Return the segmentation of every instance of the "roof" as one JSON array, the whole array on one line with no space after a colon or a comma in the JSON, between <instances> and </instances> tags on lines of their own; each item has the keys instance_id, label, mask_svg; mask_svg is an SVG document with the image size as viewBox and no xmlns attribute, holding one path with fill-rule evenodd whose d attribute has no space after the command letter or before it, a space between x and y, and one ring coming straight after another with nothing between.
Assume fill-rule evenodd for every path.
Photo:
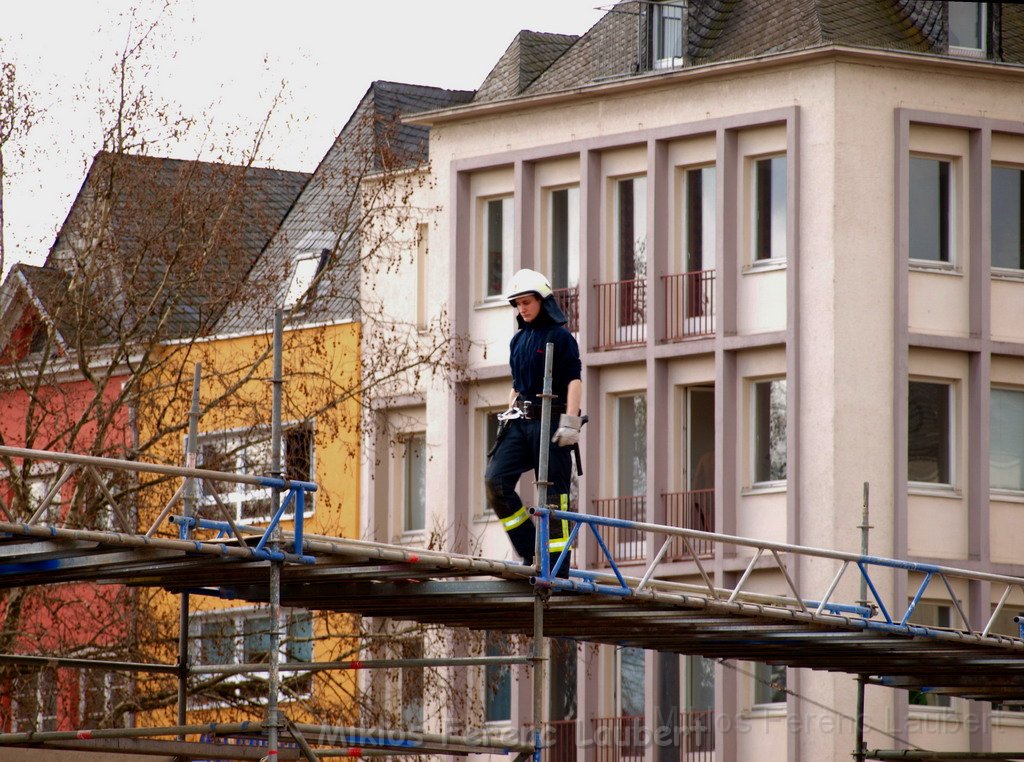
<instances>
[{"instance_id":1,"label":"roof","mask_svg":"<svg viewBox=\"0 0 1024 762\"><path fill-rule=\"evenodd\" d=\"M206 334L229 302L309 178L309 174L273 169L103 152L97 154L41 272L30 271L27 277L40 282L55 273L64 274L49 309L56 311L49 318L95 343L161 341Z\"/></svg>"},{"instance_id":2,"label":"roof","mask_svg":"<svg viewBox=\"0 0 1024 762\"><path fill-rule=\"evenodd\" d=\"M838 45L941 55L949 54L947 3L936 0L711 0L690 0L686 7L684 68L754 57L779 52ZM553 93L653 71L649 41L651 10L657 3L646 0L620 0L582 36L552 35L528 31L520 32L481 85L474 103ZM1024 8L1017 4L989 4L994 38L989 60L1008 63L1024 63Z\"/></svg>"},{"instance_id":3,"label":"roof","mask_svg":"<svg viewBox=\"0 0 1024 762\"><path fill-rule=\"evenodd\" d=\"M575 35L545 33L524 30L519 32L478 89L474 97L474 102L483 102L515 97L521 93L574 43L579 37Z\"/></svg>"},{"instance_id":4,"label":"roof","mask_svg":"<svg viewBox=\"0 0 1024 762\"><path fill-rule=\"evenodd\" d=\"M384 210L363 207L358 196L361 181L373 174L416 167L428 159L428 127L406 124L399 118L405 114L469 103L474 91L462 91L376 80L371 84L312 175L309 181L249 276L251 286L241 290L236 308L226 311L216 330L221 335L265 331L272 325L273 311L267 305L283 305L299 258L323 259L324 269L292 315L291 323L354 320L359 316L359 266L362 246L373 247L362 236L369 218ZM248 293L263 288L268 298L262 301L250 299Z\"/></svg>"}]
</instances>

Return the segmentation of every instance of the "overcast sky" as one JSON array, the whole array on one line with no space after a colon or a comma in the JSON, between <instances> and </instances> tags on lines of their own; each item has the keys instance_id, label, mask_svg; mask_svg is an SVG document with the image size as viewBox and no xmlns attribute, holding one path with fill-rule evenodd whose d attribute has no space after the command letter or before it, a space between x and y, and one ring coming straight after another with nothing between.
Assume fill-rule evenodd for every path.
<instances>
[{"instance_id":1,"label":"overcast sky","mask_svg":"<svg viewBox=\"0 0 1024 762\"><path fill-rule=\"evenodd\" d=\"M5 155L7 175L4 192L6 269L16 261L41 264L101 142L100 104L113 93L111 72L132 26L158 20L157 30L146 48L144 81L155 103L168 103L172 112L197 118L200 123L186 140L153 144L152 155L213 159L226 144L237 161L280 92L284 96L271 121L259 164L312 172L372 81L379 79L459 89L475 89L520 29L582 35L603 14L595 0L516 0L502 4L467 0L396 0L373 2L345 0L169 0L166 9L160 0L50 0L6 3L0 23L0 61L16 63L19 84L29 90L39 115L27 138L18 144L27 152L24 161L9 148Z\"/></svg>"}]
</instances>

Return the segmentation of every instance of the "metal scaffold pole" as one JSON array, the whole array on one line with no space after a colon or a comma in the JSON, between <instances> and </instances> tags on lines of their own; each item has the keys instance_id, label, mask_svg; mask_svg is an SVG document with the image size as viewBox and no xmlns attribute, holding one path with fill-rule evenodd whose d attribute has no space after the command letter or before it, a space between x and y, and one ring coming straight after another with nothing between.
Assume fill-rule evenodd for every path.
<instances>
[{"instance_id":1,"label":"metal scaffold pole","mask_svg":"<svg viewBox=\"0 0 1024 762\"><path fill-rule=\"evenodd\" d=\"M864 762L866 747L864 739L864 720L866 677L862 674L857 676L856 735L856 745L855 756L856 762ZM861 532L861 554L866 557L868 553L869 541L869 483L865 482L863 486L862 521L860 526ZM862 575L860 581L860 597L858 603L866 606L868 602L867 579Z\"/></svg>"},{"instance_id":2,"label":"metal scaffold pole","mask_svg":"<svg viewBox=\"0 0 1024 762\"><path fill-rule=\"evenodd\" d=\"M545 597L551 593L538 585L533 606L533 697L532 716L534 743L534 761L540 762L543 701L544 669L543 629ZM537 487L537 501L539 506L547 507L552 395L553 343L547 343L545 347L545 358L539 450ZM550 572L550 556L548 551L549 529L548 515L541 515L539 519L540 529L537 533L535 561L539 575L546 578Z\"/></svg>"},{"instance_id":3,"label":"metal scaffold pole","mask_svg":"<svg viewBox=\"0 0 1024 762\"><path fill-rule=\"evenodd\" d=\"M267 724L268 758L276 759L278 752L278 732L279 726L278 709L279 675L281 564L272 560L270 567L269 596L269 609L270 619ZM271 477L281 478L281 416L282 394L282 311L278 308L275 312L273 343L273 385L271 447ZM271 493L271 511L275 516L280 505L280 492L274 489ZM271 538L271 549L277 550L280 529L276 528Z\"/></svg>"},{"instance_id":4,"label":"metal scaffold pole","mask_svg":"<svg viewBox=\"0 0 1024 762\"><path fill-rule=\"evenodd\" d=\"M189 622L190 596L188 592L183 592L180 598L179 626L178 689L178 702L177 719L179 727L187 724L187 686L189 674L188 632ZM201 363L195 363L186 453L186 468L196 468L198 460L198 423L200 412ZM196 479L190 479L186 481L183 505L185 519L195 517L196 493ZM187 539L190 531L186 525L183 539ZM184 740L183 734L179 739Z\"/></svg>"}]
</instances>

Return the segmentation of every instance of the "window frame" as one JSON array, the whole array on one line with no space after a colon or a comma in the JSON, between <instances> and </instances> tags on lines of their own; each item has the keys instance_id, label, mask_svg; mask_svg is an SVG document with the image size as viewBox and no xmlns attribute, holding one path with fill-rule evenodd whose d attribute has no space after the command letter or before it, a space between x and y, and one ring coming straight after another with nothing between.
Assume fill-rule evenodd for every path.
<instances>
[{"instance_id":1,"label":"window frame","mask_svg":"<svg viewBox=\"0 0 1024 762\"><path fill-rule=\"evenodd\" d=\"M988 222L990 231L991 253L990 268L996 273L1006 275L1020 276L1024 275L1024 166L1003 162L993 161L991 165L990 197L991 201ZM996 225L995 200L998 196L995 191L996 170L1017 172L1018 178L1018 207L1016 211L1017 217L1017 266L996 265L995 261ZM1000 220L1006 219L1000 215Z\"/></svg>"},{"instance_id":2,"label":"window frame","mask_svg":"<svg viewBox=\"0 0 1024 762\"><path fill-rule=\"evenodd\" d=\"M780 265L788 260L789 234L789 176L788 155L786 151L748 157L750 201L749 207L750 223L750 262L754 268ZM761 167L766 165L771 168L766 196L763 187ZM775 213L775 201L779 196L782 200L782 212L778 219ZM782 166L781 175L774 171L774 166ZM776 181L780 176L782 180L781 188L777 187ZM762 256L766 243L768 255ZM762 204L767 197L767 208ZM776 251L777 243L782 252ZM767 227L767 236L762 234ZM762 222L767 219L767 226Z\"/></svg>"},{"instance_id":3,"label":"window frame","mask_svg":"<svg viewBox=\"0 0 1024 762\"><path fill-rule=\"evenodd\" d=\"M953 270L957 268L961 255L959 243L959 202L960 184L958 180L960 169L960 157L911 151L908 160L907 189L908 214L907 225L908 244L907 255L911 267L922 269ZM915 208L913 195L916 185L913 178L915 161L926 161L938 163L940 185L936 190L939 205L938 236L939 251L937 257L914 257ZM942 188L943 166L945 166L946 187ZM941 217L944 213L946 218L944 224ZM945 252L941 249L945 241Z\"/></svg>"},{"instance_id":4,"label":"window frame","mask_svg":"<svg viewBox=\"0 0 1024 762\"><path fill-rule=\"evenodd\" d=\"M487 664L480 670L484 721L486 725L509 724L512 718L512 710L514 699L512 685L512 671L510 665L499 665ZM495 631L487 630L483 634L483 643L482 648L484 656L506 656L511 654L512 643L507 634ZM493 716L504 707L497 704L500 696L503 703L507 692L507 715L503 710L500 716Z\"/></svg>"},{"instance_id":5,"label":"window frame","mask_svg":"<svg viewBox=\"0 0 1024 762\"><path fill-rule=\"evenodd\" d=\"M956 6L962 8L968 5L973 5L977 14L975 18L979 32L979 47L959 45L953 44L953 20L950 14L953 4L947 2L947 26L948 52L952 55L975 58L987 58L989 45L988 34L989 24L988 3L984 2L969 3L965 2L957 2Z\"/></svg>"},{"instance_id":6,"label":"window frame","mask_svg":"<svg viewBox=\"0 0 1024 762\"><path fill-rule=\"evenodd\" d=\"M269 610L265 608L232 608L211 610L194 613L189 621L188 636L191 642L190 653L191 664L232 665L247 663L253 652L246 643L250 635L245 624L255 622L270 622ZM315 626L316 618L313 611L302 608L281 607L278 626L284 628L285 636L279 642L282 660L298 662L305 661L312 663L315 659ZM207 662L204 652L207 646L203 629L206 624L230 624L230 644L218 643L217 647L228 656L226 660ZM258 703L266 703L266 684L262 681L253 679L249 674L224 675L223 684L235 687L236 692L252 686L251 693L246 691L246 697ZM294 640L292 624L302 618L309 620L311 636L308 659L295 658ZM302 682L297 692L299 698L307 698L312 694L313 674L307 671L290 669L281 669L282 680L291 677ZM214 699L204 696L194 696L189 698L189 708L200 709L215 708L232 704L230 698ZM279 700L292 700L283 694ZM269 629L265 636L269 644Z\"/></svg>"},{"instance_id":7,"label":"window frame","mask_svg":"<svg viewBox=\"0 0 1024 762\"><path fill-rule=\"evenodd\" d=\"M957 402L957 390L955 381L938 378L912 376L908 379L907 428L907 485L912 489L954 489L957 481L956 456L957 450L956 446L957 432L956 418ZM948 480L924 481L911 478L910 456L912 448L910 418L912 414L910 388L911 384L924 384L946 388L945 433L945 459ZM940 470L939 477L943 476Z\"/></svg>"},{"instance_id":8,"label":"window frame","mask_svg":"<svg viewBox=\"0 0 1024 762\"><path fill-rule=\"evenodd\" d=\"M754 707L768 709L786 704L788 693L788 672L786 666L782 664L770 664L763 662L754 662L752 703ZM778 683L777 675L781 675L781 688L772 687L772 683Z\"/></svg>"},{"instance_id":9,"label":"window frame","mask_svg":"<svg viewBox=\"0 0 1024 762\"><path fill-rule=\"evenodd\" d=\"M484 477L488 460L487 454L493 443L498 424L497 415L506 410L507 406L477 407L475 414L477 441L478 445L473 449L479 478L473 480L476 487L473 512L473 519L477 521L498 521L487 502L486 491L483 487Z\"/></svg>"},{"instance_id":10,"label":"window frame","mask_svg":"<svg viewBox=\"0 0 1024 762\"><path fill-rule=\"evenodd\" d=\"M753 379L749 382L750 415L750 480L753 488L759 489L785 486L788 481L788 387L787 378L783 375ZM785 474L780 478L772 478L771 463L772 442L771 444L772 426L769 407L767 453L769 457L767 478L761 479L760 464L762 460L759 444L759 436L762 426L759 393L759 387L768 386L768 400L770 405L772 393L772 385L782 383L782 395L785 405L785 419L781 438L785 456L783 469Z\"/></svg>"},{"instance_id":11,"label":"window frame","mask_svg":"<svg viewBox=\"0 0 1024 762\"><path fill-rule=\"evenodd\" d=\"M481 287L484 302L503 302L508 281L512 274L513 268L515 195L509 193L479 198L480 239ZM491 214L492 204L501 204L501 228L500 239L502 248L496 262L490 248L492 241L492 227ZM492 268L496 263L499 267L497 289L493 294L491 288L494 277Z\"/></svg>"},{"instance_id":12,"label":"window frame","mask_svg":"<svg viewBox=\"0 0 1024 762\"><path fill-rule=\"evenodd\" d=\"M994 465L993 457L994 453L993 441L996 431L996 421L1006 422L1006 415L996 415L993 399L996 393L1013 394L1019 395L1022 407L1024 407L1024 389L1007 385L993 384L990 390L989 463L989 484L990 492L1001 495L1015 496L1019 497L1024 496L1024 444L1022 444L1021 450L1018 454L1019 485L1015 487L997 486L992 476L992 472Z\"/></svg>"},{"instance_id":13,"label":"window frame","mask_svg":"<svg viewBox=\"0 0 1024 762\"><path fill-rule=\"evenodd\" d=\"M580 185L577 183L546 188L548 219L548 228L546 236L549 272L551 277L551 285L554 290L579 287L580 255L579 249L580 231ZM565 194L564 231L559 231L555 226L560 214L556 209L556 194ZM561 267L557 267L556 257L561 255L558 249L565 245L565 260L564 267L565 273L564 284L559 276ZM561 232L565 233L557 238L565 238L564 245L561 240L556 241L556 234Z\"/></svg>"},{"instance_id":14,"label":"window frame","mask_svg":"<svg viewBox=\"0 0 1024 762\"><path fill-rule=\"evenodd\" d=\"M422 430L405 432L401 435L399 443L401 448L401 467L400 471L401 489L401 535L419 535L426 531L427 515L426 489L427 465L429 460L426 431ZM419 509L422 513L421 520L422 526L411 526L411 494L410 490L412 482L411 476L410 445L414 442L422 442L422 493L423 501Z\"/></svg>"},{"instance_id":15,"label":"window frame","mask_svg":"<svg viewBox=\"0 0 1024 762\"><path fill-rule=\"evenodd\" d=\"M649 4L651 68L657 70L677 68L684 65L686 58L686 36L688 5L687 0L657 0ZM666 18L678 25L679 34L678 39L672 41L678 43L678 55L665 55L665 46L664 32L667 25ZM679 15L669 17L668 8L676 8Z\"/></svg>"},{"instance_id":16,"label":"window frame","mask_svg":"<svg viewBox=\"0 0 1024 762\"><path fill-rule=\"evenodd\" d=\"M644 497L647 493L646 481L648 464L646 451L647 447L647 393L642 390L614 395L613 399L614 411L614 440L615 450L619 455L615 458L614 479L614 491L617 497ZM623 404L626 399L633 399L633 415L634 445L641 436L644 446L642 451L636 450L634 454L642 457L644 483L642 488L638 487L637 474L637 469L633 469L632 477L633 485L629 493L623 491L623 481L624 477L623 468L624 463L623 457L627 449L622 439L623 435ZM639 397L644 399L644 411L643 415L644 425L643 430L639 431L635 425L637 416L636 401Z\"/></svg>"},{"instance_id":17,"label":"window frame","mask_svg":"<svg viewBox=\"0 0 1024 762\"><path fill-rule=\"evenodd\" d=\"M271 444L269 427L258 426L254 428L240 428L201 432L197 438L199 460L198 467L241 473L258 473L260 464L254 460L248 468L243 465L245 454L250 448L265 445L267 452L263 475L269 474L271 455L270 450ZM293 421L282 425L282 466L288 478L304 481L314 481L316 463L315 423L311 421ZM228 482L228 493L216 492L223 504L234 509L232 518L236 523L249 525L269 521L272 517L269 507L271 488ZM294 470L294 461L291 456L288 444L291 433L299 430L306 432L303 438L308 438L308 449L306 456L308 475L301 480ZM234 462L234 468L220 468L218 463L210 464L205 463L206 447L218 442L228 442L227 448L221 454ZM214 486L202 480L199 490L199 505L211 507L214 512L212 518L222 520L221 513L211 490ZM251 503L257 503L268 500L268 511L264 513L245 516L244 506ZM315 512L315 493L306 492L302 518L312 517ZM281 520L294 520L295 512L294 507L282 514ZM186 434L184 444L187 450L188 438Z\"/></svg>"},{"instance_id":18,"label":"window frame","mask_svg":"<svg viewBox=\"0 0 1024 762\"><path fill-rule=\"evenodd\" d=\"M647 244L650 232L647 228L647 208L648 190L647 176L644 172L638 174L611 178L613 191L612 200L613 280L621 282L629 280L642 281L646 276L648 265ZM623 188L626 183L630 183L630 215L628 231L623 229L624 205ZM628 245L631 263L624 269L626 262L626 234L630 234ZM642 190L638 193L637 181L642 181ZM637 227L642 227L641 236L637 235Z\"/></svg>"}]
</instances>

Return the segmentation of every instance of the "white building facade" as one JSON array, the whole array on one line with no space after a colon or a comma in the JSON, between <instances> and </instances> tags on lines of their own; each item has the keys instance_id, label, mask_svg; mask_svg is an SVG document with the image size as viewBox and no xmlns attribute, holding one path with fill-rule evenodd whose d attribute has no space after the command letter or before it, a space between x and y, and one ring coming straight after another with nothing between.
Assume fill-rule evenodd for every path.
<instances>
[{"instance_id":1,"label":"white building facade","mask_svg":"<svg viewBox=\"0 0 1024 762\"><path fill-rule=\"evenodd\" d=\"M584 372L583 476L578 481L577 511L859 553L865 483L870 488L870 553L1007 574L1024 574L1017 554L1024 520L1024 69L989 56L992 36L954 38L960 20L937 2L945 49L925 52L832 42L696 64L654 34L648 67L629 76L551 85L584 46L602 44L600 21L520 93L412 118L430 126L430 167L414 198L429 213L407 238L409 257L401 268L374 278L375 294L423 329L442 316L462 343L465 372L418 383L373 404L377 421L362 485L366 533L373 539L513 559L511 548L484 502L482 476L496 413L507 406L512 310L501 296L509 276L523 266L548 273L579 340ZM853 676L582 644L575 670L560 663L551 679L549 721L565 720L578 739L578 759L826 760L844 758L854 750L856 686ZM1024 748L1024 715L1009 708L867 688L866 746L983 751ZM480 691L481 716L462 720L515 729L530 721L530 686L525 670L519 675L461 673L468 691ZM612 541L624 570L639 574L658 548L623 533ZM976 625L984 625L998 597L981 583L954 591ZM653 31L698 12L679 3L635 4ZM946 599L925 597L916 615L924 624L958 625ZM706 560L719 584L734 583L748 559L715 555ZM799 584L822 589L832 572L793 559L789 572ZM919 579L896 573L880 581L895 598L912 595ZM694 563L670 553L659 574L694 579ZM753 578L751 590L784 592L783 575L766 570ZM593 544L584 539L574 553L574 565L604 568ZM689 758L663 735L688 728ZM987 3L969 5L991 34L994 12ZM852 603L859 595L851 578L842 597Z\"/></svg>"}]
</instances>

